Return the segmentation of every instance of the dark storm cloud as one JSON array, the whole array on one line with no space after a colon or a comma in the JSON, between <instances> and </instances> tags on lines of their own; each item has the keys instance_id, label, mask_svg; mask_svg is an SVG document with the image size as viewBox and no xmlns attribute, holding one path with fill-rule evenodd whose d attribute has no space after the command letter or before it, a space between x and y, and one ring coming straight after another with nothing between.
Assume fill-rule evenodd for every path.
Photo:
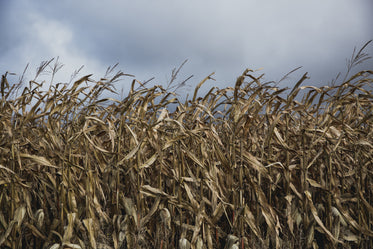
<instances>
[{"instance_id":1,"label":"dark storm cloud","mask_svg":"<svg viewBox=\"0 0 373 249\"><path fill-rule=\"evenodd\" d=\"M63 63L72 70L84 64L91 69L103 72L107 66L119 62L123 71L134 74L142 81L155 75L160 83L164 83L173 68L181 64L185 59L189 59L182 72L184 77L194 73L193 85L215 70L217 82L211 83L223 87L234 82L235 78L246 68L256 69L263 67L268 80L278 80L288 72L299 66L304 66L292 75L283 84L294 84L302 74L308 71L311 77L308 84L325 84L341 71L345 70L345 59L351 55L354 46L360 47L367 41L373 38L371 10L372 5L366 1L343 2L339 1L314 1L305 3L300 1L233 1L211 0L201 1L191 0L187 2L163 0L155 1L74 1L70 0L54 2L44 0L35 2L23 1L15 1L1 10L8 9L6 25L2 19L0 27L7 38L0 43L0 50L5 53L7 64L0 58L0 68L18 63L24 65L29 61L36 62L60 55ZM373 55L373 43L365 50ZM372 70L372 60L364 65Z\"/></svg>"}]
</instances>

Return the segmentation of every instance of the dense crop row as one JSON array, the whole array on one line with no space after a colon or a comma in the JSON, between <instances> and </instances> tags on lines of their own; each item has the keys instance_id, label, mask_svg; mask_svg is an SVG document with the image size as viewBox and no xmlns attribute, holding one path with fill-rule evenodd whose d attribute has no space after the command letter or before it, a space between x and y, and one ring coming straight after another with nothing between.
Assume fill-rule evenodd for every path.
<instances>
[{"instance_id":1,"label":"dense crop row","mask_svg":"<svg viewBox=\"0 0 373 249\"><path fill-rule=\"evenodd\" d=\"M87 75L71 85L61 83L42 91L42 85L32 80L19 97L15 95L16 86L8 83L6 73L1 80L0 119L0 247L6 248L224 248L373 248L373 118L372 71L364 71L344 80L340 85L325 87L302 86L306 75L290 90L277 88L272 83L261 83L261 78L246 70L232 87L221 89L213 88L203 97L198 97L198 90L211 75L197 86L193 97L182 103L172 92L159 86L147 88L134 80L128 96L121 100L101 98L102 91L113 90L113 82L124 74L119 73L110 79L94 81Z\"/></svg>"}]
</instances>

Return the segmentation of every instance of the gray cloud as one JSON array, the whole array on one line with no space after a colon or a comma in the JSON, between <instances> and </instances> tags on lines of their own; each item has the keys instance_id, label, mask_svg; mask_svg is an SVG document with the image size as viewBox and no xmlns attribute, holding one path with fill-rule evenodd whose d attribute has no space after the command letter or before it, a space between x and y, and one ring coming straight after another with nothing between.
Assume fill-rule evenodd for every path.
<instances>
[{"instance_id":1,"label":"gray cloud","mask_svg":"<svg viewBox=\"0 0 373 249\"><path fill-rule=\"evenodd\" d=\"M194 84L215 70L217 81L212 84L222 87L233 84L236 77L247 67L254 69L263 67L267 80L278 80L288 72L299 66L304 66L283 83L292 84L307 70L311 77L309 84L326 84L339 72L345 70L345 59L351 55L354 46L361 47L364 43L373 38L371 10L371 4L361 0L350 2L341 2L336 0L304 2L300 1L245 1L241 0L229 1L215 0L179 2L166 0L152 1L74 1L70 0L54 2L44 0L36 2L20 1L9 3L1 3L2 11L6 13L0 25L5 38L0 42L0 50L5 56L0 59L0 68L3 72L8 67L20 69L28 62L37 63L51 57L59 56L70 72L85 63L87 72L100 76L108 66L120 62L119 68L128 73L135 74L141 81L156 75L157 83L164 83L173 68L181 64L185 59L190 59L182 72L182 78L194 73L195 77L190 83ZM373 55L373 43L365 50ZM362 68L373 68L372 60Z\"/></svg>"}]
</instances>

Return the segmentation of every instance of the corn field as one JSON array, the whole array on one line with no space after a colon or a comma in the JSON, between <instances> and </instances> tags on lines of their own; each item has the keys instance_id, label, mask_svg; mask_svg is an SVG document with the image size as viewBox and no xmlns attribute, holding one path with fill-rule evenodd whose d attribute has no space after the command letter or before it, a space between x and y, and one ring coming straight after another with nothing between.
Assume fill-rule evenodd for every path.
<instances>
[{"instance_id":1,"label":"corn field","mask_svg":"<svg viewBox=\"0 0 373 249\"><path fill-rule=\"evenodd\" d=\"M9 82L6 73L1 78L0 121L0 248L44 248L48 249L69 248L197 248L373 248L373 71L362 71L344 80L341 84L321 87L305 86L306 74L290 89L280 88L271 83L262 83L262 75L256 76L252 70L245 70L233 86L222 89L213 86L202 98L198 92L202 85L211 82L212 74L198 84L193 95L182 102L174 92L161 86L146 87L135 79L127 96L120 100L101 97L104 91L115 92L114 83L125 74L119 72L112 77L94 81L89 74L70 84L55 84L45 88L46 83L31 81L17 96L17 85Z\"/></svg>"}]
</instances>

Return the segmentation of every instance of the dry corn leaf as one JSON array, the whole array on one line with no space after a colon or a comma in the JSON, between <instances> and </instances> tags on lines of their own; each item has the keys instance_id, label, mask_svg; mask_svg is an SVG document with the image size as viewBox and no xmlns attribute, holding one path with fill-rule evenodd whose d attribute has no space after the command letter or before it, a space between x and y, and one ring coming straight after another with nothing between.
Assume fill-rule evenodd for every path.
<instances>
[{"instance_id":1,"label":"dry corn leaf","mask_svg":"<svg viewBox=\"0 0 373 249\"><path fill-rule=\"evenodd\" d=\"M146 162L139 167L139 169L142 169L150 167L153 163L157 160L158 156L159 155L155 154L153 156L149 158Z\"/></svg>"},{"instance_id":2,"label":"dry corn leaf","mask_svg":"<svg viewBox=\"0 0 373 249\"><path fill-rule=\"evenodd\" d=\"M373 208L365 198L362 192L363 191L359 191L359 195L363 203L367 209L368 209L369 213L373 214Z\"/></svg>"},{"instance_id":3,"label":"dry corn leaf","mask_svg":"<svg viewBox=\"0 0 373 249\"><path fill-rule=\"evenodd\" d=\"M1 246L5 243L9 236L16 222L15 220L12 220L8 225L6 228L6 229L5 233L1 234L0 239L0 246Z\"/></svg>"},{"instance_id":4,"label":"dry corn leaf","mask_svg":"<svg viewBox=\"0 0 373 249\"><path fill-rule=\"evenodd\" d=\"M263 164L258 161L258 159L249 152L247 151L243 151L242 154L248 161L250 166L264 176L270 178L270 174L269 176L267 169L263 166ZM238 151L237 151L238 153L240 152Z\"/></svg>"},{"instance_id":5,"label":"dry corn leaf","mask_svg":"<svg viewBox=\"0 0 373 249\"><path fill-rule=\"evenodd\" d=\"M39 238L43 240L47 240L47 237L41 233L38 229L39 228L37 228L31 224L30 225L27 221L26 224L26 225L32 232L32 234Z\"/></svg>"},{"instance_id":6,"label":"dry corn leaf","mask_svg":"<svg viewBox=\"0 0 373 249\"><path fill-rule=\"evenodd\" d=\"M347 241L358 242L360 239L360 237L348 231L347 233L343 235L343 239Z\"/></svg>"},{"instance_id":7,"label":"dry corn leaf","mask_svg":"<svg viewBox=\"0 0 373 249\"><path fill-rule=\"evenodd\" d=\"M158 196L153 204L151 208L143 218L141 218L141 222L140 222L142 227L146 226L146 225L150 220L151 218L157 210L158 210L161 198Z\"/></svg>"},{"instance_id":8,"label":"dry corn leaf","mask_svg":"<svg viewBox=\"0 0 373 249\"><path fill-rule=\"evenodd\" d=\"M313 203L312 199L311 194L309 191L305 191L305 195L307 198L309 202L308 201L311 211L311 212L314 218L317 223L322 229L325 232L329 239L335 243L339 243L343 244L343 242L334 237L332 233L325 227L323 223L319 217L317 213L317 211Z\"/></svg>"},{"instance_id":9,"label":"dry corn leaf","mask_svg":"<svg viewBox=\"0 0 373 249\"><path fill-rule=\"evenodd\" d=\"M182 249L190 249L191 246L189 241L185 238L181 238L179 241L179 248Z\"/></svg>"},{"instance_id":10,"label":"dry corn leaf","mask_svg":"<svg viewBox=\"0 0 373 249\"><path fill-rule=\"evenodd\" d=\"M193 195L190 188L189 188L188 184L184 182L184 184L183 184L186 191L187 195L194 210L198 210L199 208L199 204L195 199L193 196Z\"/></svg>"},{"instance_id":11,"label":"dry corn leaf","mask_svg":"<svg viewBox=\"0 0 373 249\"><path fill-rule=\"evenodd\" d=\"M17 223L17 226L20 227L22 223L26 213L26 207L25 205L21 205L15 210L14 219Z\"/></svg>"},{"instance_id":12,"label":"dry corn leaf","mask_svg":"<svg viewBox=\"0 0 373 249\"><path fill-rule=\"evenodd\" d=\"M202 162L190 151L188 150L183 151L188 155L188 157L192 159L196 164L203 168L204 168L204 166Z\"/></svg>"},{"instance_id":13,"label":"dry corn leaf","mask_svg":"<svg viewBox=\"0 0 373 249\"><path fill-rule=\"evenodd\" d=\"M21 153L19 154L21 158L31 159L32 160L36 163L43 166L53 167L54 168L59 168L49 162L45 157L41 156L32 155L24 153Z\"/></svg>"},{"instance_id":14,"label":"dry corn leaf","mask_svg":"<svg viewBox=\"0 0 373 249\"><path fill-rule=\"evenodd\" d=\"M149 185L144 185L143 187L142 185L140 192L146 194L146 195L150 195L154 197L156 197L160 195L166 197L170 198L170 195L169 195L163 191L159 189L153 187Z\"/></svg>"},{"instance_id":15,"label":"dry corn leaf","mask_svg":"<svg viewBox=\"0 0 373 249\"><path fill-rule=\"evenodd\" d=\"M247 205L245 205L244 212L244 216L245 220L255 235L256 236L259 238L261 237L260 232L260 231L256 225L256 220L254 216Z\"/></svg>"},{"instance_id":16,"label":"dry corn leaf","mask_svg":"<svg viewBox=\"0 0 373 249\"><path fill-rule=\"evenodd\" d=\"M83 223L88 232L89 239L91 247L94 249L96 249L97 248L96 243L94 228L94 223L92 218L88 218L83 220Z\"/></svg>"},{"instance_id":17,"label":"dry corn leaf","mask_svg":"<svg viewBox=\"0 0 373 249\"><path fill-rule=\"evenodd\" d=\"M62 240L64 246L65 244L66 243L70 243L70 241L73 235L74 223L75 223L76 213L68 213L67 216L68 225L67 225L63 235L63 239Z\"/></svg>"},{"instance_id":18,"label":"dry corn leaf","mask_svg":"<svg viewBox=\"0 0 373 249\"><path fill-rule=\"evenodd\" d=\"M343 208L340 202L340 200L339 198L335 198L336 207L341 214L342 214L345 221L354 228L359 231L360 231L365 234L369 236L373 236L373 232L369 230L362 228L350 215L347 210Z\"/></svg>"},{"instance_id":19,"label":"dry corn leaf","mask_svg":"<svg viewBox=\"0 0 373 249\"><path fill-rule=\"evenodd\" d=\"M52 245L49 249L59 249L60 248L60 244L56 243Z\"/></svg>"},{"instance_id":20,"label":"dry corn leaf","mask_svg":"<svg viewBox=\"0 0 373 249\"><path fill-rule=\"evenodd\" d=\"M306 177L308 178L306 179L309 184L313 187L319 188L321 189L325 189L323 190L327 189L325 187L314 180L310 178Z\"/></svg>"},{"instance_id":21,"label":"dry corn leaf","mask_svg":"<svg viewBox=\"0 0 373 249\"><path fill-rule=\"evenodd\" d=\"M169 210L167 208L163 208L161 209L159 215L160 213L161 220L164 225L167 229L171 229L171 216Z\"/></svg>"},{"instance_id":22,"label":"dry corn leaf","mask_svg":"<svg viewBox=\"0 0 373 249\"><path fill-rule=\"evenodd\" d=\"M63 248L68 249L82 249L82 248L81 246L77 244L67 243L63 243Z\"/></svg>"},{"instance_id":23,"label":"dry corn leaf","mask_svg":"<svg viewBox=\"0 0 373 249\"><path fill-rule=\"evenodd\" d=\"M192 239L191 238L191 243L193 246L196 242L199 234L202 227L203 217L201 210L198 210L198 212L196 216L195 217L195 221L194 225Z\"/></svg>"}]
</instances>

